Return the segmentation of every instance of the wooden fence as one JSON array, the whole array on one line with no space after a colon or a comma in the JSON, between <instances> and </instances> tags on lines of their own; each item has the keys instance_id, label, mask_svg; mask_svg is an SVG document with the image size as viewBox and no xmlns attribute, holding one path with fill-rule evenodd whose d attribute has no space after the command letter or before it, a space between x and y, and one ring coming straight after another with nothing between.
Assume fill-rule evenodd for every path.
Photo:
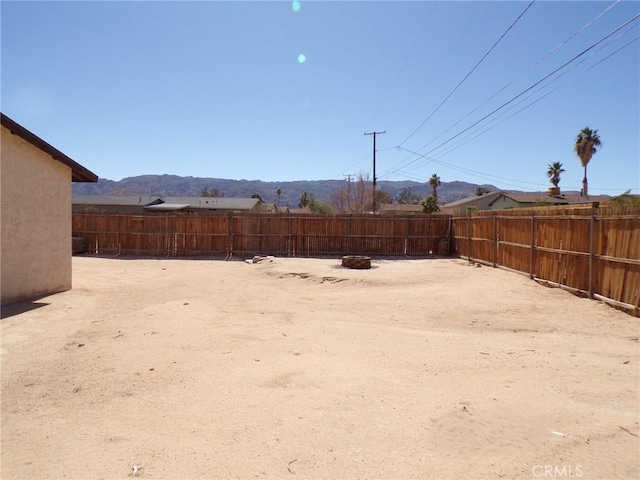
<instances>
[{"instance_id":1,"label":"wooden fence","mask_svg":"<svg viewBox=\"0 0 640 480\"><path fill-rule=\"evenodd\" d=\"M561 208L521 209L479 212L463 217L457 217L452 219L453 252L462 257L490 265L524 273L533 279L545 281L594 298L607 301L638 315L640 303L640 207L629 207L577 208L573 209Z\"/></svg>"},{"instance_id":2,"label":"wooden fence","mask_svg":"<svg viewBox=\"0 0 640 480\"><path fill-rule=\"evenodd\" d=\"M163 256L205 256L222 257L264 255L315 257L337 255L424 256L442 252L443 240L448 253L449 240L454 254L472 260L526 274L533 279L548 282L624 308L638 316L640 311L640 207L542 208L476 212L465 217L442 215L403 217L301 215L255 215L237 214L208 216L193 214L131 215L73 213L73 235L85 238L89 254L123 254Z\"/></svg>"},{"instance_id":3,"label":"wooden fence","mask_svg":"<svg viewBox=\"0 0 640 480\"><path fill-rule=\"evenodd\" d=\"M451 223L449 215L406 217L338 216L314 215L248 215L244 214L222 215L172 214L155 215L98 214L73 213L72 228L73 236L84 237L88 252L94 254L120 254L174 256L216 256L228 258L235 256L269 255L288 256L365 255L393 256L397 255L424 256L438 252L439 242L449 239Z\"/></svg>"}]
</instances>

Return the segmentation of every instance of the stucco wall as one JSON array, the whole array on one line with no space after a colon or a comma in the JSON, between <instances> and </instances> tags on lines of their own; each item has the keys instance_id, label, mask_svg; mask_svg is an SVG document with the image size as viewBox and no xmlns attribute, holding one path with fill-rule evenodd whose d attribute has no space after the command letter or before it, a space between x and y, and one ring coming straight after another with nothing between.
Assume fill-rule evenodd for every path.
<instances>
[{"instance_id":1,"label":"stucco wall","mask_svg":"<svg viewBox=\"0 0 640 480\"><path fill-rule=\"evenodd\" d=\"M520 204L512 199L505 196L501 196L491 205L491 209L495 210L502 209L520 208L521 206Z\"/></svg>"},{"instance_id":2,"label":"stucco wall","mask_svg":"<svg viewBox=\"0 0 640 480\"><path fill-rule=\"evenodd\" d=\"M1 303L4 304L70 289L72 282L71 249L71 169L2 127L1 140L0 182L1 238L0 266L1 286Z\"/></svg>"},{"instance_id":3,"label":"stucco wall","mask_svg":"<svg viewBox=\"0 0 640 480\"><path fill-rule=\"evenodd\" d=\"M482 210L490 210L490 203L496 200L497 195L489 193L485 195L476 197L472 200L461 205L453 206L444 206L443 211L445 213L453 215L458 215L463 216L468 214L469 209L481 211Z\"/></svg>"}]
</instances>

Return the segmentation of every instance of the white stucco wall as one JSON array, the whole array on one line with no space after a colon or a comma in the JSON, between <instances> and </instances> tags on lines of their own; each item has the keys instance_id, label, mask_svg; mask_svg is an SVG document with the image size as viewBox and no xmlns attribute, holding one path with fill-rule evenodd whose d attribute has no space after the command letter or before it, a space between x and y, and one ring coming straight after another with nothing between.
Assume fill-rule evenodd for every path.
<instances>
[{"instance_id":1,"label":"white stucco wall","mask_svg":"<svg viewBox=\"0 0 640 480\"><path fill-rule=\"evenodd\" d=\"M0 164L0 242L1 303L5 304L71 289L72 284L71 245L71 169L11 132L6 127L1 127Z\"/></svg>"}]
</instances>

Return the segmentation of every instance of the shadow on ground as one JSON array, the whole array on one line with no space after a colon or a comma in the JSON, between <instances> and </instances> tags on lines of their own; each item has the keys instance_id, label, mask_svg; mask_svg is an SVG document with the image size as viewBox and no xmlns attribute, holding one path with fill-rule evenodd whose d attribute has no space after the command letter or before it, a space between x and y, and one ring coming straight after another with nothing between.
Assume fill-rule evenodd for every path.
<instances>
[{"instance_id":1,"label":"shadow on ground","mask_svg":"<svg viewBox=\"0 0 640 480\"><path fill-rule=\"evenodd\" d=\"M6 305L1 307L0 314L0 319L4 319L46 306L50 305L50 303L42 302L38 302L37 299L33 299Z\"/></svg>"}]
</instances>

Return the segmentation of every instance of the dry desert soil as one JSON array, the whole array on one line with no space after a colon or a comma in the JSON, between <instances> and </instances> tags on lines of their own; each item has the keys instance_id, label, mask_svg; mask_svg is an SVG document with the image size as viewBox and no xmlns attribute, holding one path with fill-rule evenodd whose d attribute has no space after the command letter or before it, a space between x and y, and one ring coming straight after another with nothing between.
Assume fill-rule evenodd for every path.
<instances>
[{"instance_id":1,"label":"dry desert soil","mask_svg":"<svg viewBox=\"0 0 640 480\"><path fill-rule=\"evenodd\" d=\"M539 285L524 276L488 267L476 268L459 259L374 260L371 270L345 270L338 259L273 258L254 264L241 261L94 258L73 258L74 288L70 291L2 309L1 472L2 479L123 479L135 477L154 479L530 479L543 478L640 479L639 374L639 319L597 302Z\"/></svg>"}]
</instances>

